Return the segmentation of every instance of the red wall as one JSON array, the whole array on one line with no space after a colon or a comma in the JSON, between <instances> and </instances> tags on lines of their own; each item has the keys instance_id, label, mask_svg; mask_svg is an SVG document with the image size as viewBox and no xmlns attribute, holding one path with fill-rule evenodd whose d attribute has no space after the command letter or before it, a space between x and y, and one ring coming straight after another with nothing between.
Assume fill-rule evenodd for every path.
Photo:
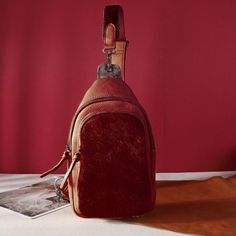
<instances>
[{"instance_id":1,"label":"red wall","mask_svg":"<svg viewBox=\"0 0 236 236\"><path fill-rule=\"evenodd\" d=\"M109 3L119 3L123 5L125 12L126 33L130 42L127 55L126 79L146 109L150 118L158 145L157 170L161 172L174 171L203 171L236 170L236 29L236 2L227 0L198 0L116 1L77 1L67 0L61 1L1 0L0 5L0 128L0 173L31 173L44 171L58 160L64 148L71 119L75 110L88 86L96 79L96 66L104 62L105 58L101 51L102 47L101 30L103 5Z\"/></svg>"}]
</instances>

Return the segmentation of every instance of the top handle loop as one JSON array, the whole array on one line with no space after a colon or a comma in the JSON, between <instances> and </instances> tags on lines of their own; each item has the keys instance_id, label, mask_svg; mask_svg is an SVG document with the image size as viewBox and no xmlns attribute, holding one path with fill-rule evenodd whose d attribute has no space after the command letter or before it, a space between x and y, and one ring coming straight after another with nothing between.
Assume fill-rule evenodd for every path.
<instances>
[{"instance_id":1,"label":"top handle loop","mask_svg":"<svg viewBox=\"0 0 236 236\"><path fill-rule=\"evenodd\" d=\"M109 6L105 6L104 11L103 20L104 18L103 27L103 38L105 41L106 35L106 31L107 27L110 23L114 26L116 30L115 35L115 41L122 41L126 40L125 37L124 17L122 6L118 5L107 5Z\"/></svg>"},{"instance_id":2,"label":"top handle loop","mask_svg":"<svg viewBox=\"0 0 236 236\"><path fill-rule=\"evenodd\" d=\"M123 10L121 6L119 5L107 5L109 6L105 6L103 16L103 35L104 47L103 52L110 53L111 53L111 60L112 64L118 65L121 71L121 77L124 81L125 71L125 59L126 49L128 42L126 39L125 35L124 18Z\"/></svg>"}]
</instances>

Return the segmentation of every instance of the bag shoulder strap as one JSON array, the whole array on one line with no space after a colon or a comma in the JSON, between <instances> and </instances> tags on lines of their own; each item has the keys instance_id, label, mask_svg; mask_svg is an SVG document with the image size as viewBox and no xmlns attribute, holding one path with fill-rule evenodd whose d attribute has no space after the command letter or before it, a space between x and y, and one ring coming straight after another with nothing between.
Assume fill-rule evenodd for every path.
<instances>
[{"instance_id":1,"label":"bag shoulder strap","mask_svg":"<svg viewBox=\"0 0 236 236\"><path fill-rule=\"evenodd\" d=\"M125 80L125 60L126 50L128 43L128 42L125 36L124 17L123 10L121 6L119 5L107 5L109 6L105 6L104 10L103 21L103 35L104 47L103 52L107 53L111 53L111 63L119 66L121 70L121 75L123 80Z\"/></svg>"}]
</instances>

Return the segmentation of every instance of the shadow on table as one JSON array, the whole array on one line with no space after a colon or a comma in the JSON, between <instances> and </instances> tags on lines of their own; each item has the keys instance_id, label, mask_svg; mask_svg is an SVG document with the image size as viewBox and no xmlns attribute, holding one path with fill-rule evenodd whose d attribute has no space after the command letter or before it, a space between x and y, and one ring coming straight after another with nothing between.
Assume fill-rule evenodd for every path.
<instances>
[{"instance_id":1,"label":"shadow on table","mask_svg":"<svg viewBox=\"0 0 236 236\"><path fill-rule=\"evenodd\" d=\"M157 182L156 186L157 188L157 192L156 205L153 211L141 217L124 219L122 222L132 223L174 231L183 233L207 235L236 235L236 191L235 176L228 179L224 179L220 177L214 177L206 181L174 181L170 182L164 181Z\"/></svg>"}]
</instances>

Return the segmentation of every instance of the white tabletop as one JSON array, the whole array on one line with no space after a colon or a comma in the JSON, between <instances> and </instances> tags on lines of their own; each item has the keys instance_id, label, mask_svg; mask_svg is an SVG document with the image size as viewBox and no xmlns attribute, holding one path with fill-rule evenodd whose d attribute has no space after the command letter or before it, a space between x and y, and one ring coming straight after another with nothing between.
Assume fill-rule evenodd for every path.
<instances>
[{"instance_id":1,"label":"white tabletop","mask_svg":"<svg viewBox=\"0 0 236 236\"><path fill-rule=\"evenodd\" d=\"M40 217L33 219L28 218L22 215L1 207L0 208L0 236L43 236L77 236L75 235L84 236L122 236L155 236L159 235L164 236L185 235L163 230L139 225L131 224L113 220L95 219L89 219L81 218L75 215L70 207L67 207ZM38 175L14 174L15 175L5 174L0 174L0 192L14 189L25 186L29 184L35 183L40 181Z\"/></svg>"}]
</instances>

